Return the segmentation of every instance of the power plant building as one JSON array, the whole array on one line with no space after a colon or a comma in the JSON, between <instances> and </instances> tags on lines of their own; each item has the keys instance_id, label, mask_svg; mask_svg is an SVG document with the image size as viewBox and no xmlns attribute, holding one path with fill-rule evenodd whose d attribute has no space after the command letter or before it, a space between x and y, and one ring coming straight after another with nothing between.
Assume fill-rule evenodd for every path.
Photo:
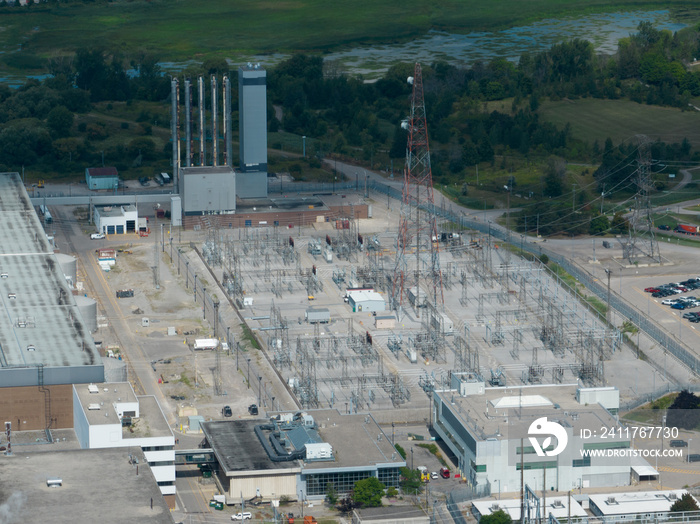
<instances>
[{"instance_id":1,"label":"power plant building","mask_svg":"<svg viewBox=\"0 0 700 524\"><path fill-rule=\"evenodd\" d=\"M236 208L236 176L232 168L225 165L219 166L206 166L186 167L180 169L180 181L182 205L185 215L227 214L234 213Z\"/></svg>"},{"instance_id":2,"label":"power plant building","mask_svg":"<svg viewBox=\"0 0 700 524\"><path fill-rule=\"evenodd\" d=\"M18 425L21 430L72 427L70 384L104 382L104 365L74 297L67 277L48 240L19 175L15 173L2 173L0 177L0 192L3 196L0 206L3 227L0 233L0 250L3 254L0 264L0 301L3 311L0 320L0 418Z\"/></svg>"},{"instance_id":3,"label":"power plant building","mask_svg":"<svg viewBox=\"0 0 700 524\"><path fill-rule=\"evenodd\" d=\"M240 67L238 72L239 92L240 165L240 169L237 173L237 190L239 198L258 198L267 196L267 109L266 86L266 71L258 64L249 64Z\"/></svg>"}]
</instances>

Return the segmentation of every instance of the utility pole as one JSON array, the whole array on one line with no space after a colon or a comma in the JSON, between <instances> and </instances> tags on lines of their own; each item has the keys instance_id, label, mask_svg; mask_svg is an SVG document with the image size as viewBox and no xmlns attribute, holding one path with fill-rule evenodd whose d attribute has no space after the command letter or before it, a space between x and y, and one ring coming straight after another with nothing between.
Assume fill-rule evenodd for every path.
<instances>
[{"instance_id":1,"label":"utility pole","mask_svg":"<svg viewBox=\"0 0 700 524\"><path fill-rule=\"evenodd\" d=\"M607 275L607 309L606 316L610 309L610 285L611 273L612 271L606 267L605 271Z\"/></svg>"}]
</instances>

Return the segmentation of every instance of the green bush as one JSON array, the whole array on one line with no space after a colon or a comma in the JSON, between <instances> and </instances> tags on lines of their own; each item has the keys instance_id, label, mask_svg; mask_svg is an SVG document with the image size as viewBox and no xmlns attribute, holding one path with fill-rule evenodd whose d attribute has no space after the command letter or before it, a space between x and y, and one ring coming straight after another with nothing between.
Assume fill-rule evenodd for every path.
<instances>
[{"instance_id":1,"label":"green bush","mask_svg":"<svg viewBox=\"0 0 700 524\"><path fill-rule=\"evenodd\" d=\"M403 448L403 447L396 443L395 448L400 455L403 459L406 459L406 452Z\"/></svg>"}]
</instances>

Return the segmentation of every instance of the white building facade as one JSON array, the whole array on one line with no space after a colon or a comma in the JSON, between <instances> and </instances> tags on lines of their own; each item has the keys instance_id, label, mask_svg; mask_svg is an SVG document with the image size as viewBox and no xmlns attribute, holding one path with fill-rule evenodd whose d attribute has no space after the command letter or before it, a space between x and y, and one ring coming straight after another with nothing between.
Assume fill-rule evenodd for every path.
<instances>
[{"instance_id":1,"label":"white building facade","mask_svg":"<svg viewBox=\"0 0 700 524\"><path fill-rule=\"evenodd\" d=\"M616 429L621 427L608 409L599 403L581 404L575 400L580 395L592 402L595 398L587 392L577 394L577 385L505 387L485 387L483 382L464 382L463 387L433 392L433 411L434 429L458 459L458 468L473 487L479 487L486 493L518 491L522 480L532 488L561 491L590 487L624 486L630 484L631 460L628 452L632 440ZM555 455L540 456L529 438L528 428L541 417L557 424L566 432L565 447ZM588 455L591 450L615 450L620 456L601 457ZM542 452L558 450L553 443ZM606 428L610 431L602 434L601 428ZM606 391L603 396L609 398L611 394Z\"/></svg>"},{"instance_id":2,"label":"white building facade","mask_svg":"<svg viewBox=\"0 0 700 524\"><path fill-rule=\"evenodd\" d=\"M172 496L172 503L176 492L175 483L175 438L157 401L154 396L136 396L129 383L105 383L97 385L78 384L73 386L74 406L74 429L81 448L86 449L140 447L157 482L161 492L167 499Z\"/></svg>"}]
</instances>

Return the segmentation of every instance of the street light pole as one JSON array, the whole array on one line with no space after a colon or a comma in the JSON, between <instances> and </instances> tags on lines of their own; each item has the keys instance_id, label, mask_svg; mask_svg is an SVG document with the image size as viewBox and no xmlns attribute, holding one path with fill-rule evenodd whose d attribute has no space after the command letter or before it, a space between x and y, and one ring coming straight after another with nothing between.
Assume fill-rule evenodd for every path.
<instances>
[{"instance_id":1,"label":"street light pole","mask_svg":"<svg viewBox=\"0 0 700 524\"><path fill-rule=\"evenodd\" d=\"M259 385L258 402L258 406L260 406L262 405L261 400L261 383L262 377L258 375Z\"/></svg>"},{"instance_id":2,"label":"street light pole","mask_svg":"<svg viewBox=\"0 0 700 524\"><path fill-rule=\"evenodd\" d=\"M606 315L608 311L609 313L610 307L610 288L611 270L605 267L605 271L607 275L607 310Z\"/></svg>"},{"instance_id":3,"label":"street light pole","mask_svg":"<svg viewBox=\"0 0 700 524\"><path fill-rule=\"evenodd\" d=\"M248 389L250 389L250 375L249 377L250 369L250 363L251 359L249 357L247 360L247 381Z\"/></svg>"}]
</instances>

